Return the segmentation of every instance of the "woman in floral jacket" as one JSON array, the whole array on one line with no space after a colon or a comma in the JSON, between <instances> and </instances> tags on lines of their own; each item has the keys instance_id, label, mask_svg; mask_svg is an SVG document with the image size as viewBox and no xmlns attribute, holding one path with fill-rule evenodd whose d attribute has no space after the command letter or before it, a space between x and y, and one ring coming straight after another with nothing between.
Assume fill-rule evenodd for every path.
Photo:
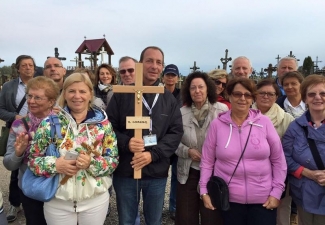
<instances>
[{"instance_id":1,"label":"woman in floral jacket","mask_svg":"<svg viewBox=\"0 0 325 225\"><path fill-rule=\"evenodd\" d=\"M93 98L93 90L91 82L86 75L78 73L74 73L67 78L64 83L62 92L58 102L62 108L58 115L61 127L62 139L57 140L57 146L61 155L59 158L44 155L50 138L50 130L49 117L42 121L35 135L30 152L30 156L29 165L34 174L40 176L52 176L59 174L61 180L70 176L66 183L59 185L55 196L51 201L44 203L44 214L48 225L60 224L64 225L77 224L82 225L86 224L101 225L104 223L109 202L109 195L107 190L112 184L110 176L118 165L118 154L116 137L104 111L92 106L91 101ZM70 151L77 152L78 156L76 160L71 160L65 159L65 154ZM92 149L91 154L87 149L87 145Z\"/></svg>"}]
</instances>

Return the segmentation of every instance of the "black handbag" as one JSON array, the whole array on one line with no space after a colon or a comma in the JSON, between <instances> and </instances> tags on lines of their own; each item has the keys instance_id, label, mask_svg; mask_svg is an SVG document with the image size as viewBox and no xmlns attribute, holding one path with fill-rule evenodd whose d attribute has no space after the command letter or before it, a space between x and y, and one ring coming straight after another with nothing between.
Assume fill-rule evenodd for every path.
<instances>
[{"instance_id":1,"label":"black handbag","mask_svg":"<svg viewBox=\"0 0 325 225\"><path fill-rule=\"evenodd\" d=\"M223 211L227 211L230 209L229 198L229 191L228 187L236 171L246 149L247 144L248 142L252 127L252 123L250 128L246 143L242 152L235 168L228 183L228 185L221 177L215 176L211 176L211 177L207 184L207 188L209 196L210 196L211 202L214 207Z\"/></svg>"}]
</instances>

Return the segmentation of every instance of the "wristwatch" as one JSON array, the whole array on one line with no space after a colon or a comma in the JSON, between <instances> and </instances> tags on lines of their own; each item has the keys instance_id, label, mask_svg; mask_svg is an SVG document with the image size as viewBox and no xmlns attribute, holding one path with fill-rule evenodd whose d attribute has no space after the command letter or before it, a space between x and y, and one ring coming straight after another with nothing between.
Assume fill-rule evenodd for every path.
<instances>
[{"instance_id":1,"label":"wristwatch","mask_svg":"<svg viewBox=\"0 0 325 225\"><path fill-rule=\"evenodd\" d=\"M202 200L204 198L202 197L209 194L207 193L203 193L205 194L200 195L200 199Z\"/></svg>"}]
</instances>

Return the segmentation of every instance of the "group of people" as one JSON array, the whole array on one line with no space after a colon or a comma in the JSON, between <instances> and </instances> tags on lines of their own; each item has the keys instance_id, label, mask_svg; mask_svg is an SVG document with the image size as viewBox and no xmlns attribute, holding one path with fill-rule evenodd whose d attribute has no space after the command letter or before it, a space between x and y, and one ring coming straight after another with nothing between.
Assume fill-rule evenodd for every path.
<instances>
[{"instance_id":1,"label":"group of people","mask_svg":"<svg viewBox=\"0 0 325 225\"><path fill-rule=\"evenodd\" d=\"M287 57L279 60L277 80L263 79L256 84L248 78L252 72L252 65L247 57L242 56L233 60L231 74L219 69L207 73L195 71L188 75L181 89L176 88L179 75L178 67L172 63L164 68L164 53L159 47L150 46L141 51L139 63L143 63L143 86L166 86L163 94L142 94L142 115L150 117L150 128L142 131L143 138L134 138L134 130L126 128L126 117L134 116L135 93L113 93L111 86L117 84L116 71L108 64L99 65L94 75L90 70L79 69L64 79L66 71L58 58L48 58L44 64L44 75L33 78L36 66L33 58L26 55L18 56L16 64L19 77L3 85L0 97L0 119L6 121L6 126L11 128L3 163L8 170L12 171L9 190L10 207L7 216L7 221L14 221L22 203L27 225L50 224L103 224L107 215L112 185L115 191L119 225L139 225L139 202L142 194L145 225L161 225L166 184L170 167L172 167L169 207L170 216L177 225L257 224L290 225L291 199L297 204L299 223L305 225L325 224L325 169L319 168L313 152L318 152L320 161L325 162L324 126L325 116L325 77L313 75L304 78L298 71L297 60ZM57 176L66 182L59 185L55 197L48 202L40 202L25 195L22 189L21 180L27 168L37 176ZM214 208L206 185L212 175L223 178L229 186L230 211L224 211ZM120 85L131 85L135 83L135 65L138 61L126 55L119 60ZM46 149L49 144L51 127L49 116L58 116L62 138L55 138L60 157L46 156ZM68 159L64 156L73 150L79 156L75 159ZM141 170L142 178L138 180L133 178L134 170ZM154 139L155 145L147 144L144 140L145 136ZM4 220L4 214L0 212L0 219Z\"/></svg>"}]
</instances>

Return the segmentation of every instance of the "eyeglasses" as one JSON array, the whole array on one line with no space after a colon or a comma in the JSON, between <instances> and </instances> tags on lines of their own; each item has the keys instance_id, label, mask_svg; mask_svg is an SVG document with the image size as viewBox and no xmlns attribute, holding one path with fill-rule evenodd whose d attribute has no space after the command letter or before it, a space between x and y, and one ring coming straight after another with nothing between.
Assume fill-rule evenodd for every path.
<instances>
[{"instance_id":1,"label":"eyeglasses","mask_svg":"<svg viewBox=\"0 0 325 225\"><path fill-rule=\"evenodd\" d=\"M261 97L265 97L267 94L267 97L272 98L276 96L276 93L274 92L258 92L258 95Z\"/></svg>"},{"instance_id":2,"label":"eyeglasses","mask_svg":"<svg viewBox=\"0 0 325 225\"><path fill-rule=\"evenodd\" d=\"M45 98L42 98L38 96L35 96L28 94L25 95L26 100L32 100L34 97L34 101L39 103L40 102L43 100L45 100Z\"/></svg>"},{"instance_id":3,"label":"eyeglasses","mask_svg":"<svg viewBox=\"0 0 325 225\"><path fill-rule=\"evenodd\" d=\"M53 66L56 70L58 68L62 68L64 67L58 64L53 64L55 65L47 65L46 64L45 69L51 69Z\"/></svg>"},{"instance_id":4,"label":"eyeglasses","mask_svg":"<svg viewBox=\"0 0 325 225\"><path fill-rule=\"evenodd\" d=\"M241 98L243 96L247 99L252 99L253 97L251 93L245 92L247 93L236 92L232 92L232 95L236 98Z\"/></svg>"},{"instance_id":5,"label":"eyeglasses","mask_svg":"<svg viewBox=\"0 0 325 225\"><path fill-rule=\"evenodd\" d=\"M127 70L128 73L133 73L134 72L134 68L130 68L128 69L123 69L118 72L121 74L125 74Z\"/></svg>"},{"instance_id":6,"label":"eyeglasses","mask_svg":"<svg viewBox=\"0 0 325 225\"><path fill-rule=\"evenodd\" d=\"M203 90L205 86L201 85L199 86L192 86L190 87L190 91L196 91L198 88L201 92Z\"/></svg>"},{"instance_id":7,"label":"eyeglasses","mask_svg":"<svg viewBox=\"0 0 325 225\"><path fill-rule=\"evenodd\" d=\"M218 80L214 80L215 84L215 85L219 85L222 84L222 87L225 88L226 88L227 83L224 83Z\"/></svg>"},{"instance_id":8,"label":"eyeglasses","mask_svg":"<svg viewBox=\"0 0 325 225\"><path fill-rule=\"evenodd\" d=\"M315 98L317 94L318 93L311 92L306 94L308 95L307 96L310 98ZM325 92L321 92L319 93L320 97L324 98L325 96Z\"/></svg>"}]
</instances>

